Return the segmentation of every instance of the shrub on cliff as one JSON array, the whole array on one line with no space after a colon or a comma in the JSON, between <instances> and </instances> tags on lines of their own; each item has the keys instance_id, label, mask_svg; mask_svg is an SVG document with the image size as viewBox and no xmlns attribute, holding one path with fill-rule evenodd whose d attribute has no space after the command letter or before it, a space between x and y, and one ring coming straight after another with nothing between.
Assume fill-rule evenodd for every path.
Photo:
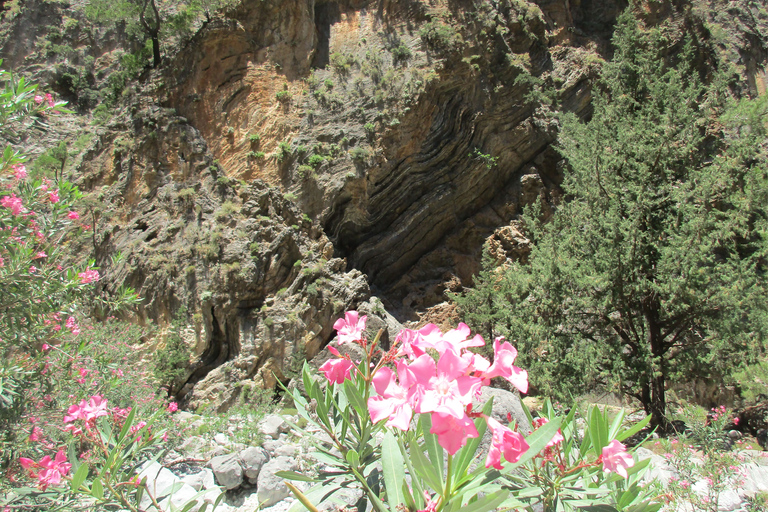
<instances>
[{"instance_id":1,"label":"shrub on cliff","mask_svg":"<svg viewBox=\"0 0 768 512\"><path fill-rule=\"evenodd\" d=\"M673 55L665 51L664 35L657 29L643 29L629 11L620 16L614 38L616 50L613 61L605 64L595 92L593 117L585 124L572 115L562 115L559 148L569 165L564 182L565 200L546 225L532 209L524 219L534 246L527 265L516 263L502 270L488 265L476 281L476 288L457 300L467 321L517 341L539 389L561 396L601 385L637 398L659 426L665 423L667 383L686 381L695 376L720 378L764 351L765 306L768 293L765 276L767 198L765 139L766 99L729 101L725 74L707 70L715 78L706 83L701 68L696 68L692 43Z\"/></svg>"}]
</instances>

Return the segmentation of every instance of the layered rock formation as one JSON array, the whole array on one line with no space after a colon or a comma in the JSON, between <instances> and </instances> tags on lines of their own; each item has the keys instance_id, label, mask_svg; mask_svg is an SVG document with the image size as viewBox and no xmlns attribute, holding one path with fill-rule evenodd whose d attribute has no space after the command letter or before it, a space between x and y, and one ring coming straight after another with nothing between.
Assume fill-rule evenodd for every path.
<instances>
[{"instance_id":1,"label":"layered rock formation","mask_svg":"<svg viewBox=\"0 0 768 512\"><path fill-rule=\"evenodd\" d=\"M332 323L345 309L362 308L395 331L397 325L385 310L402 320L454 318L445 291L460 291L480 268L483 246L498 263L527 257L528 240L516 219L525 205L541 202L545 216L560 199L558 188L563 165L552 145L558 132L554 109L590 116L590 82L610 53L609 41L615 17L627 6L622 0L591 2L500 0L477 2L466 0L244 0L225 14L206 22L193 38L169 54L160 70L147 70L121 93L120 109L75 160L71 171L86 193L97 228L92 244L110 291L125 283L136 288L145 300L135 313L137 320L167 323L181 307L186 308L193 359L177 393L195 405L214 400L224 409L252 386L267 387L290 378L304 359L313 357L333 336ZM747 94L764 92L768 14L746 1L714 2L652 2L638 8L650 23L665 25L672 52L689 32L699 48L713 47L729 56L735 71L747 77ZM62 70L77 66L77 58L62 64L35 50L41 25L72 18L87 26L79 6L53 6L33 0L4 27L2 55L16 66L62 90ZM93 57L92 87L101 87L117 67L119 33L90 28L90 41L69 28L60 35L78 54ZM74 138L86 127L74 115L51 127L47 139Z\"/></svg>"}]
</instances>

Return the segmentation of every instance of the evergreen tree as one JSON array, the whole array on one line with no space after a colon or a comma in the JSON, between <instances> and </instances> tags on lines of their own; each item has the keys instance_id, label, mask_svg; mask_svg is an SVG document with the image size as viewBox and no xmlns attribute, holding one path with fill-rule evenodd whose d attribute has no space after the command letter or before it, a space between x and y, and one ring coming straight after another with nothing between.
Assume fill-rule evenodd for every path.
<instances>
[{"instance_id":1,"label":"evergreen tree","mask_svg":"<svg viewBox=\"0 0 768 512\"><path fill-rule=\"evenodd\" d=\"M476 280L476 288L457 300L468 324L492 326L488 335L505 335L516 342L533 381L542 391L561 396L580 392L598 385L633 396L641 402L657 426L666 426L666 387L671 382L686 382L695 376L721 378L762 350L766 287L765 276L766 190L765 138L766 100L729 101L723 79L710 78L707 85L693 65L693 44L665 58L666 42L657 29L644 29L629 10L619 17L614 37L615 57L604 66L594 97L594 114L586 124L571 115L563 115L558 148L570 166L563 183L565 198L550 222L542 226L535 211L528 211L525 220L534 246L527 265L517 263L500 270L487 266Z\"/></svg>"}]
</instances>

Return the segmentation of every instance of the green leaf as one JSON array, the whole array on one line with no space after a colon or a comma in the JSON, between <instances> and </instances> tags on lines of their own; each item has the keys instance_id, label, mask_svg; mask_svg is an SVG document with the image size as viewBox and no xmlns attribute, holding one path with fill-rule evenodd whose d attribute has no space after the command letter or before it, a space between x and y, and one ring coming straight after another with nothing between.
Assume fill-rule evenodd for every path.
<instances>
[{"instance_id":1,"label":"green leaf","mask_svg":"<svg viewBox=\"0 0 768 512\"><path fill-rule=\"evenodd\" d=\"M296 472L292 471L280 471L275 473L276 476L289 480L297 481L312 482L318 482L318 479Z\"/></svg>"},{"instance_id":2,"label":"green leaf","mask_svg":"<svg viewBox=\"0 0 768 512\"><path fill-rule=\"evenodd\" d=\"M488 494L474 502L461 507L461 512L486 512L492 510L494 510L506 500L509 494L509 490L500 490L489 494Z\"/></svg>"},{"instance_id":3,"label":"green leaf","mask_svg":"<svg viewBox=\"0 0 768 512\"><path fill-rule=\"evenodd\" d=\"M399 505L405 503L405 499L402 489L402 485L405 480L404 463L397 440L391 431L387 430L382 441L381 448L381 460L383 476L390 510L396 510Z\"/></svg>"},{"instance_id":4,"label":"green leaf","mask_svg":"<svg viewBox=\"0 0 768 512\"><path fill-rule=\"evenodd\" d=\"M96 478L93 482L91 490L91 495L97 499L102 500L104 496L102 482L101 484L100 478Z\"/></svg>"},{"instance_id":5,"label":"green leaf","mask_svg":"<svg viewBox=\"0 0 768 512\"><path fill-rule=\"evenodd\" d=\"M439 445L438 438L435 434L430 433L432 425L430 414L421 414L420 421L422 425L424 444L427 450L430 459L437 470L437 472L441 477L441 482L444 471L443 467L444 453L442 446Z\"/></svg>"},{"instance_id":6,"label":"green leaf","mask_svg":"<svg viewBox=\"0 0 768 512\"><path fill-rule=\"evenodd\" d=\"M353 449L350 448L347 452L345 457L348 463L355 468L359 466L359 455L357 451Z\"/></svg>"},{"instance_id":7,"label":"green leaf","mask_svg":"<svg viewBox=\"0 0 768 512\"><path fill-rule=\"evenodd\" d=\"M87 463L81 463L79 467L73 476L70 486L72 490L76 492L80 487L83 483L88 475L89 467Z\"/></svg>"},{"instance_id":8,"label":"green leaf","mask_svg":"<svg viewBox=\"0 0 768 512\"><path fill-rule=\"evenodd\" d=\"M349 380L345 380L343 384L345 393L349 401L361 417L368 413L367 405L363 398L363 397L353 381Z\"/></svg>"},{"instance_id":9,"label":"green leaf","mask_svg":"<svg viewBox=\"0 0 768 512\"><path fill-rule=\"evenodd\" d=\"M133 407L127 417L121 430L119 434L118 441L116 442L120 443L124 440L130 429L133 423L136 413L137 408Z\"/></svg>"},{"instance_id":10,"label":"green leaf","mask_svg":"<svg viewBox=\"0 0 768 512\"><path fill-rule=\"evenodd\" d=\"M637 423L625 431L618 433L616 439L620 442L636 434L648 425L653 416L648 415Z\"/></svg>"},{"instance_id":11,"label":"green leaf","mask_svg":"<svg viewBox=\"0 0 768 512\"><path fill-rule=\"evenodd\" d=\"M307 491L302 493L311 503L329 502L341 505L345 504L333 494L340 490L340 486L332 486L321 484L311 488ZM307 510L298 498L290 507L287 512L304 512Z\"/></svg>"},{"instance_id":12,"label":"green leaf","mask_svg":"<svg viewBox=\"0 0 768 512\"><path fill-rule=\"evenodd\" d=\"M431 462L427 458L416 443L411 446L410 459L413 467L419 476L435 491L439 492L443 490L442 477Z\"/></svg>"},{"instance_id":13,"label":"green leaf","mask_svg":"<svg viewBox=\"0 0 768 512\"><path fill-rule=\"evenodd\" d=\"M601 451L608 443L608 428L606 424L606 420L604 415L597 406L592 406L590 412L588 419L587 429L592 441L592 448L596 456L601 456Z\"/></svg>"},{"instance_id":14,"label":"green leaf","mask_svg":"<svg viewBox=\"0 0 768 512\"><path fill-rule=\"evenodd\" d=\"M614 419L610 427L608 435L608 442L616 438L622 425L623 420L625 416L625 410L621 409Z\"/></svg>"}]
</instances>

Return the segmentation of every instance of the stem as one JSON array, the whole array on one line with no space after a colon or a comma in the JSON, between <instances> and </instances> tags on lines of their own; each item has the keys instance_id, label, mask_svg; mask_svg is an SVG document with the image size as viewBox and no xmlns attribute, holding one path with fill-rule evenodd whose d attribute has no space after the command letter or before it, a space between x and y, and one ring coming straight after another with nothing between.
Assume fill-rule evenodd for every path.
<instances>
[{"instance_id":1,"label":"stem","mask_svg":"<svg viewBox=\"0 0 768 512\"><path fill-rule=\"evenodd\" d=\"M452 485L451 479L452 473L452 455L448 453L447 464L447 472L446 476L445 489L443 495L444 496L443 503L447 503L449 499L452 492L451 484Z\"/></svg>"}]
</instances>

